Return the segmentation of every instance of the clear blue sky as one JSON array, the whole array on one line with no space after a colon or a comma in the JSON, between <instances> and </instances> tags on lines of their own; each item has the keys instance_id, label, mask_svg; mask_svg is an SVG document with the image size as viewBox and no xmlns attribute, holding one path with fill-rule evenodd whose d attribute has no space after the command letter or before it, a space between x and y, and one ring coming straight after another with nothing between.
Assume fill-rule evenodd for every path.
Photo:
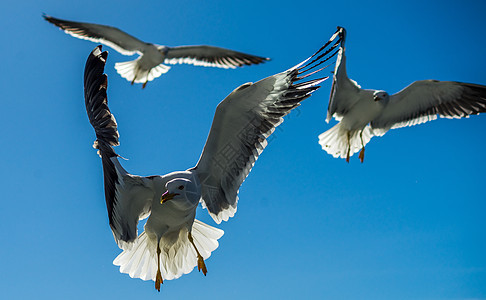
<instances>
[{"instance_id":1,"label":"clear blue sky","mask_svg":"<svg viewBox=\"0 0 486 300\"><path fill-rule=\"evenodd\" d=\"M122 162L126 169L137 175L164 174L194 166L205 143L216 105L238 85L267 77L295 65L318 49L340 25L347 29L348 74L364 88L378 88L393 94L413 81L421 79L451 80L486 84L486 3L482 1L256 1L86 1L11 1L0 10L1 44L0 124L2 141L0 179L2 188L0 265L0 299L124 299L139 297L145 299L295 299L299 297L314 299L486 299L486 198L484 193L486 161L486 115L460 120L439 120L415 127L390 131L384 138L374 138L367 147L364 165L354 156L349 164L325 154L317 143L317 135L331 127L325 120L331 84L330 80L286 119L240 189L240 201L236 217L218 226L225 231L218 248L207 262L207 278L196 271L177 280L165 282L159 295L151 282L130 278L111 263L120 252L109 229L103 190L101 162L92 146L95 136L85 113L82 82L85 59L96 44L70 37L42 19L42 13L65 19L114 25L148 42L169 45L207 44L226 47L272 58L266 65L227 70L177 66L141 91L141 85L131 86L115 72L114 62L132 60L108 48L109 105L118 120L121 137L117 152L130 160ZM206 211L200 210L197 218L215 226Z\"/></svg>"}]
</instances>

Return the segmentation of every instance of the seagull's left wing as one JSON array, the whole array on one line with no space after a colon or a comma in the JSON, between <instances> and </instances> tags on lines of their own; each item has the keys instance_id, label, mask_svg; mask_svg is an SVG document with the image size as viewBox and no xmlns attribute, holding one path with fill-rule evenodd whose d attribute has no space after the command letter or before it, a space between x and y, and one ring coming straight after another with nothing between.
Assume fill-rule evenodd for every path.
<instances>
[{"instance_id":1,"label":"seagull's left wing","mask_svg":"<svg viewBox=\"0 0 486 300\"><path fill-rule=\"evenodd\" d=\"M312 92L319 88L318 84L324 81L327 77L296 83L306 77L322 70L310 71L326 61L336 53L326 57L329 53L323 46L319 51L306 61L284 72L266 78L254 84L248 83L239 87L224 99L217 107L209 135L199 161L195 168L202 186L201 191L203 206L207 208L214 221L219 223L223 220L227 221L236 211L239 187L248 175L255 162L267 144L266 140L292 109L300 105L301 101L310 96ZM312 58L311 62L304 64Z\"/></svg>"},{"instance_id":2,"label":"seagull's left wing","mask_svg":"<svg viewBox=\"0 0 486 300\"><path fill-rule=\"evenodd\" d=\"M84 23L64 20L45 15L44 14L44 19L58 27L70 35L77 38L87 40L98 43L101 43L114 49L124 55L142 54L143 49L146 47L146 43L124 32L117 28L110 26L91 23Z\"/></svg>"},{"instance_id":3,"label":"seagull's left wing","mask_svg":"<svg viewBox=\"0 0 486 300\"><path fill-rule=\"evenodd\" d=\"M166 49L166 58L164 63L169 64L192 64L198 66L226 68L234 68L246 65L259 64L270 59L269 58L261 57L247 54L231 50L212 46L201 45L199 46L190 46L168 47Z\"/></svg>"},{"instance_id":4,"label":"seagull's left wing","mask_svg":"<svg viewBox=\"0 0 486 300\"><path fill-rule=\"evenodd\" d=\"M120 164L113 147L119 145L119 137L116 120L108 108L106 91L107 87L107 76L103 73L108 52L101 52L101 46L97 46L91 53L86 63L84 78L85 104L89 120L95 131L97 139L94 145L102 159L105 193L105 197L110 225L115 239L120 248L125 249L137 238L137 222L149 214L154 196L153 177L142 177L129 174Z\"/></svg>"},{"instance_id":5,"label":"seagull's left wing","mask_svg":"<svg viewBox=\"0 0 486 300\"><path fill-rule=\"evenodd\" d=\"M437 116L445 118L460 118L475 114L486 112L486 86L459 82L430 80L424 80L415 82L396 94L390 96L389 102L386 106L381 115L371 122L372 128L385 131L389 129L415 125L437 119Z\"/></svg>"}]
</instances>

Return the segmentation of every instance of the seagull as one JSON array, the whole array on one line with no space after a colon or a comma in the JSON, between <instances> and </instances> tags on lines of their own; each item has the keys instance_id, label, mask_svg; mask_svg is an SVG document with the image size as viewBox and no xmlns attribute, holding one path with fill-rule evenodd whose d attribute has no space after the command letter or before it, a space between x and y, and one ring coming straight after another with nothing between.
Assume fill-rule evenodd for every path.
<instances>
[{"instance_id":1,"label":"seagull","mask_svg":"<svg viewBox=\"0 0 486 300\"><path fill-rule=\"evenodd\" d=\"M114 27L90 23L84 23L58 19L47 15L43 15L44 19L58 27L68 34L78 38L106 45L124 55L129 55L140 54L138 58L132 61L116 63L115 68L122 77L133 83L143 83L142 89L146 87L147 82L152 80L169 71L171 67L166 64L191 64L196 66L213 67L228 69L232 69L246 65L259 64L269 60L268 58L251 55L235 51L228 49L205 45L169 47L144 42Z\"/></svg>"},{"instance_id":2,"label":"seagull","mask_svg":"<svg viewBox=\"0 0 486 300\"><path fill-rule=\"evenodd\" d=\"M203 223L194 218L199 201L217 224L227 220L236 213L239 189L267 144L267 139L290 111L311 95L327 77L307 79L326 68L315 69L336 54L339 40L331 44L339 35L335 34L321 49L308 59L286 71L274 75L254 83L246 83L235 89L217 106L213 122L204 149L195 167L182 171L177 171L161 176L142 177L130 174L123 168L113 147L119 145L119 135L115 118L108 108L107 97L107 75L103 74L108 52L102 52L102 45L96 47L89 56L86 63L84 79L85 101L88 118L95 131L96 139L93 146L101 157L104 177L105 196L110 226L115 240L123 252L115 258L113 263L120 267L120 272L127 273L130 277L155 281L155 288L159 291L163 281L177 278L192 271L196 267L206 275L207 271L205 261L218 246L218 239L223 235L223 231ZM137 229L138 221L148 217L143 232L138 236Z\"/></svg>"},{"instance_id":3,"label":"seagull","mask_svg":"<svg viewBox=\"0 0 486 300\"><path fill-rule=\"evenodd\" d=\"M361 149L359 156L360 162L364 161L365 146L373 136L383 136L388 130L408 126L421 124L438 118L460 118L486 112L486 86L475 84L450 81L424 80L414 82L396 94L389 95L386 91L363 89L354 81L348 78L346 70L345 41L346 32L344 28L338 27L341 42L335 68L328 109L326 123L334 117L339 123L319 136L319 143L326 152L335 157L346 158L347 163L352 155Z\"/></svg>"}]
</instances>

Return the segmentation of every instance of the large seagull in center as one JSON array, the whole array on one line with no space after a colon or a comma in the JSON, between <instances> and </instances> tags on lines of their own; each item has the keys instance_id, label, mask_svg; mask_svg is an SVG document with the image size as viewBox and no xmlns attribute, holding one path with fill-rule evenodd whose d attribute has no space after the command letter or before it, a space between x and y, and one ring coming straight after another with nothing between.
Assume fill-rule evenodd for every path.
<instances>
[{"instance_id":1,"label":"large seagull in center","mask_svg":"<svg viewBox=\"0 0 486 300\"><path fill-rule=\"evenodd\" d=\"M94 145L102 159L106 202L110 226L117 244L123 251L114 261L122 273L128 273L131 277L155 281L155 286L158 291L164 279L171 280L191 271L195 266L206 275L207 270L204 262L218 246L218 240L224 232L194 219L200 201L217 224L227 220L235 214L238 200L238 190L267 144L267 139L290 111L311 95L327 77L308 79L326 68L319 66L336 54L339 41L337 32L322 48L307 60L287 70L254 83L243 84L228 95L217 107L208 138L196 166L185 171L179 171L160 176L143 177L130 174L121 165L113 148L119 144L119 136L115 119L108 107L106 91L108 77L103 73L108 52L101 52L101 45L94 49L88 58L85 69L84 81L86 110L97 137ZM148 218L143 233L137 234L138 219Z\"/></svg>"},{"instance_id":2,"label":"large seagull in center","mask_svg":"<svg viewBox=\"0 0 486 300\"><path fill-rule=\"evenodd\" d=\"M344 28L338 27L341 43L336 63L326 121L328 122L334 117L339 123L319 136L319 142L323 149L335 157L345 158L349 163L349 157L360 150L359 158L363 163L365 146L373 136L381 136L391 129L420 124L437 119L438 116L444 118L460 118L486 112L486 86L475 84L450 81L424 80L414 82L396 94L390 95L382 90L363 89L354 81L348 78L346 70L345 41L346 32Z\"/></svg>"}]
</instances>

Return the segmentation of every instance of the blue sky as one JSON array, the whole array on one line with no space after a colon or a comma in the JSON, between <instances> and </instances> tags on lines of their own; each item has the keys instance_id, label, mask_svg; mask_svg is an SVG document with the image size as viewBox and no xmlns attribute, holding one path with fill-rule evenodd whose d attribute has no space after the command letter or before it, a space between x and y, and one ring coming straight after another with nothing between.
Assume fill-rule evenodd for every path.
<instances>
[{"instance_id":1,"label":"blue sky","mask_svg":"<svg viewBox=\"0 0 486 300\"><path fill-rule=\"evenodd\" d=\"M349 164L325 154L317 143L317 135L331 127L324 122L331 84L329 80L284 121L241 188L237 216L218 226L225 231L218 248L207 262L207 277L195 271L176 280L165 282L159 295L152 283L130 278L111 263L119 253L109 228L104 199L101 162L92 146L95 137L85 113L82 82L85 59L96 44L70 37L42 19L42 13L70 20L88 21L116 26L143 40L171 46L194 44L215 45L273 58L265 65L229 70L177 66L142 90L140 85L131 86L114 71L114 62L132 60L110 49L106 72L109 78L108 103L118 122L121 139L117 152L130 160L122 162L126 169L137 175L164 174L194 166L205 143L216 105L238 85L284 71L309 56L326 41L339 24L347 29L348 74L364 88L375 88L395 93L416 79L450 80L486 84L485 2L481 1L212 1L58 1L12 1L0 11L2 71L0 75L2 108L0 112L3 202L0 212L2 244L1 250L0 295L5 299L110 299L114 298L215 299L309 298L314 299L486 299L486 200L484 190L486 115L460 120L439 120L423 125L391 131L383 138L375 138L368 144L364 165L354 156ZM197 218L215 226L206 211L200 210Z\"/></svg>"}]
</instances>

